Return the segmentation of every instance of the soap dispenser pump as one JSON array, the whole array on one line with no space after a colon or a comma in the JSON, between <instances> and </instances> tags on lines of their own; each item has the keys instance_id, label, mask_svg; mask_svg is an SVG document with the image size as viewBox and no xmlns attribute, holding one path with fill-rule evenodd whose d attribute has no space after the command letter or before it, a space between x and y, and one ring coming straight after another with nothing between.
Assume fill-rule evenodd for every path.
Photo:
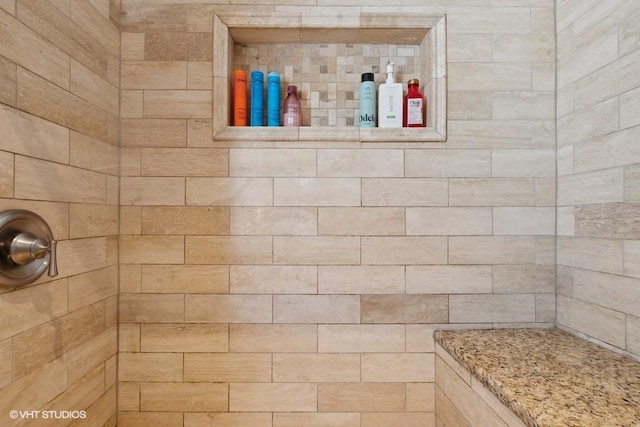
<instances>
[{"instance_id":1,"label":"soap dispenser pump","mask_svg":"<svg viewBox=\"0 0 640 427\"><path fill-rule=\"evenodd\" d=\"M387 77L386 82L380 85L378 97L378 122L380 128L398 128L402 127L403 115L403 84L395 82L394 73L394 62L387 62Z\"/></svg>"}]
</instances>

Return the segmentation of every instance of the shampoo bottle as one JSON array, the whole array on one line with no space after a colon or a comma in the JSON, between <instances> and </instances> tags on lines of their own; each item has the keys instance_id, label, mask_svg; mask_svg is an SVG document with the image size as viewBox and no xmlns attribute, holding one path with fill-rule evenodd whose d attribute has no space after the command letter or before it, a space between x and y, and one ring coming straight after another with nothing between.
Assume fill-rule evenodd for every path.
<instances>
[{"instance_id":1,"label":"shampoo bottle","mask_svg":"<svg viewBox=\"0 0 640 427\"><path fill-rule=\"evenodd\" d=\"M234 106L233 110L234 126L247 126L247 91L246 72L243 70L236 70L234 73Z\"/></svg>"},{"instance_id":2,"label":"shampoo bottle","mask_svg":"<svg viewBox=\"0 0 640 427\"><path fill-rule=\"evenodd\" d=\"M253 71L251 74L251 84L250 123L251 126L262 126L263 122L263 86L264 76L261 71Z\"/></svg>"},{"instance_id":3,"label":"shampoo bottle","mask_svg":"<svg viewBox=\"0 0 640 427\"><path fill-rule=\"evenodd\" d=\"M376 95L374 79L374 73L364 73L361 75L359 109L359 127L369 128L375 127L376 121Z\"/></svg>"},{"instance_id":4,"label":"shampoo bottle","mask_svg":"<svg viewBox=\"0 0 640 427\"><path fill-rule=\"evenodd\" d=\"M267 98L267 126L280 126L280 76L278 72L269 72L268 75Z\"/></svg>"},{"instance_id":5,"label":"shampoo bottle","mask_svg":"<svg viewBox=\"0 0 640 427\"><path fill-rule=\"evenodd\" d=\"M387 68L387 77L386 82L380 85L378 96L378 122L380 128L391 128L402 127L403 117L403 85L400 83L395 83L394 74L394 63L388 61Z\"/></svg>"},{"instance_id":6,"label":"shampoo bottle","mask_svg":"<svg viewBox=\"0 0 640 427\"><path fill-rule=\"evenodd\" d=\"M425 127L425 119L426 103L422 95L419 90L419 79L411 79L408 83L408 91L404 101L404 116L403 123L404 127Z\"/></svg>"},{"instance_id":7,"label":"shampoo bottle","mask_svg":"<svg viewBox=\"0 0 640 427\"><path fill-rule=\"evenodd\" d=\"M283 115L283 125L287 127L295 127L300 126L300 120L301 108L299 99L297 97L297 87L293 85L289 85L287 89L288 95L284 102Z\"/></svg>"}]
</instances>

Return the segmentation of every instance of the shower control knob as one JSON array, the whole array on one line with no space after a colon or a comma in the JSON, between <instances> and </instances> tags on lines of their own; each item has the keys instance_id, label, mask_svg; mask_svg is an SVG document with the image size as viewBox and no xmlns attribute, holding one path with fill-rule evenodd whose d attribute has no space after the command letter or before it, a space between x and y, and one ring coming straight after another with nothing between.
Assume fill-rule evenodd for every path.
<instances>
[{"instance_id":1,"label":"shower control knob","mask_svg":"<svg viewBox=\"0 0 640 427\"><path fill-rule=\"evenodd\" d=\"M46 271L51 278L57 276L57 242L54 238L50 228L43 218L33 212L19 209L0 212L0 285L18 286L34 282Z\"/></svg>"}]
</instances>

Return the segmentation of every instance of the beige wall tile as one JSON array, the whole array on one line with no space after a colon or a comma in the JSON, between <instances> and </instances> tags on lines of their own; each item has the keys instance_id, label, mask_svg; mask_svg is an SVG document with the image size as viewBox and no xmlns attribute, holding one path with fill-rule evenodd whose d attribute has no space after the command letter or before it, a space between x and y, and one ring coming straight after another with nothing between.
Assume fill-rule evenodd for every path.
<instances>
[{"instance_id":1,"label":"beige wall tile","mask_svg":"<svg viewBox=\"0 0 640 427\"><path fill-rule=\"evenodd\" d=\"M250 177L295 177L316 176L316 150L308 149L250 149L234 149L230 150L229 167L229 176Z\"/></svg>"},{"instance_id":2,"label":"beige wall tile","mask_svg":"<svg viewBox=\"0 0 640 427\"><path fill-rule=\"evenodd\" d=\"M408 383L427 382L433 382L435 378L434 353L393 353L389 354L362 354L362 382L404 382Z\"/></svg>"},{"instance_id":3,"label":"beige wall tile","mask_svg":"<svg viewBox=\"0 0 640 427\"><path fill-rule=\"evenodd\" d=\"M637 127L634 127L610 134L598 139L579 144L574 147L574 166L576 172L591 171L627 165L636 163L640 163L640 156L630 146L640 136L640 132Z\"/></svg>"},{"instance_id":4,"label":"beige wall tile","mask_svg":"<svg viewBox=\"0 0 640 427\"><path fill-rule=\"evenodd\" d=\"M179 324L145 324L141 325L140 337L140 351L145 352L228 352L228 325L202 324Z\"/></svg>"},{"instance_id":5,"label":"beige wall tile","mask_svg":"<svg viewBox=\"0 0 640 427\"><path fill-rule=\"evenodd\" d=\"M0 18L2 23L1 38L6 42L0 49L0 55L18 64L31 70L57 85L68 89L70 76L70 57L57 47L49 43L39 35L21 22L6 13L1 13Z\"/></svg>"},{"instance_id":6,"label":"beige wall tile","mask_svg":"<svg viewBox=\"0 0 640 427\"><path fill-rule=\"evenodd\" d=\"M531 70L531 66L526 63L448 63L449 77L449 89L455 91L477 90L480 88L487 91L516 91L520 90L525 91L530 89L532 83Z\"/></svg>"},{"instance_id":7,"label":"beige wall tile","mask_svg":"<svg viewBox=\"0 0 640 427\"><path fill-rule=\"evenodd\" d=\"M360 239L356 237L283 237L274 236L273 247L274 252L273 261L277 264L317 264L324 265L347 264L355 264L359 262L360 258Z\"/></svg>"},{"instance_id":8,"label":"beige wall tile","mask_svg":"<svg viewBox=\"0 0 640 427\"><path fill-rule=\"evenodd\" d=\"M521 265L493 265L493 293L554 293L555 285L555 265L542 265L525 264Z\"/></svg>"},{"instance_id":9,"label":"beige wall tile","mask_svg":"<svg viewBox=\"0 0 640 427\"><path fill-rule=\"evenodd\" d=\"M212 133L212 119L190 119L188 122L188 140L187 145L190 147L209 147L213 145L213 142L211 137Z\"/></svg>"},{"instance_id":10,"label":"beige wall tile","mask_svg":"<svg viewBox=\"0 0 640 427\"><path fill-rule=\"evenodd\" d=\"M185 316L184 296L179 294L171 294L167 295L157 294L121 294L119 300L119 314L121 322L148 322L152 323L161 322L165 323L182 322Z\"/></svg>"},{"instance_id":11,"label":"beige wall tile","mask_svg":"<svg viewBox=\"0 0 640 427\"><path fill-rule=\"evenodd\" d=\"M145 206L142 211L141 227L141 232L145 234L170 235L178 234L179 235L225 235L229 234L229 209L222 207L184 207L180 206L176 207L172 206L161 207L153 206Z\"/></svg>"},{"instance_id":12,"label":"beige wall tile","mask_svg":"<svg viewBox=\"0 0 640 427\"><path fill-rule=\"evenodd\" d=\"M272 320L272 296L268 295L195 295L191 294L185 296L185 321L190 322L221 323L270 323Z\"/></svg>"},{"instance_id":13,"label":"beige wall tile","mask_svg":"<svg viewBox=\"0 0 640 427\"><path fill-rule=\"evenodd\" d=\"M317 232L318 213L316 208L308 207L297 208L287 207L238 207L236 208L231 208L231 234L236 235L315 235Z\"/></svg>"},{"instance_id":14,"label":"beige wall tile","mask_svg":"<svg viewBox=\"0 0 640 427\"><path fill-rule=\"evenodd\" d=\"M14 155L9 153L0 152L0 196L5 197L13 197L14 191Z\"/></svg>"},{"instance_id":15,"label":"beige wall tile","mask_svg":"<svg viewBox=\"0 0 640 427\"><path fill-rule=\"evenodd\" d=\"M360 179L354 178L274 178L274 204L278 206L359 206L361 198L361 184Z\"/></svg>"},{"instance_id":16,"label":"beige wall tile","mask_svg":"<svg viewBox=\"0 0 640 427\"><path fill-rule=\"evenodd\" d=\"M212 95L211 91L201 90L145 90L144 99L144 115L148 118L208 118L212 116Z\"/></svg>"},{"instance_id":17,"label":"beige wall tile","mask_svg":"<svg viewBox=\"0 0 640 427\"><path fill-rule=\"evenodd\" d=\"M631 241L629 240L624 242L623 254L624 258L624 274L629 276L636 277L640 277L640 241Z\"/></svg>"},{"instance_id":18,"label":"beige wall tile","mask_svg":"<svg viewBox=\"0 0 640 427\"><path fill-rule=\"evenodd\" d=\"M144 44L145 34L141 33L121 32L121 58L123 61L132 60L144 60Z\"/></svg>"},{"instance_id":19,"label":"beige wall tile","mask_svg":"<svg viewBox=\"0 0 640 427\"><path fill-rule=\"evenodd\" d=\"M239 206L268 206L273 204L274 192L274 184L272 178L187 178L186 200L188 205L216 205Z\"/></svg>"},{"instance_id":20,"label":"beige wall tile","mask_svg":"<svg viewBox=\"0 0 640 427\"><path fill-rule=\"evenodd\" d=\"M624 198L625 202L640 202L640 166L636 165L624 167L624 183L625 187L624 194Z\"/></svg>"},{"instance_id":21,"label":"beige wall tile","mask_svg":"<svg viewBox=\"0 0 640 427\"><path fill-rule=\"evenodd\" d=\"M432 381L428 383L408 383L406 386L407 411L435 412L435 385ZM432 364L433 374L435 379L435 357Z\"/></svg>"},{"instance_id":22,"label":"beige wall tile","mask_svg":"<svg viewBox=\"0 0 640 427\"><path fill-rule=\"evenodd\" d=\"M625 315L619 312L603 308L597 305L558 295L557 300L557 318L558 324L589 335L597 339L621 348L625 348Z\"/></svg>"},{"instance_id":23,"label":"beige wall tile","mask_svg":"<svg viewBox=\"0 0 640 427\"><path fill-rule=\"evenodd\" d=\"M139 285L142 292L159 293L228 293L229 285L229 266L189 265L144 265L138 274Z\"/></svg>"},{"instance_id":24,"label":"beige wall tile","mask_svg":"<svg viewBox=\"0 0 640 427\"><path fill-rule=\"evenodd\" d=\"M415 324L413 325L406 325L406 352L433 352L435 343L433 337L434 331L438 326L422 324Z\"/></svg>"},{"instance_id":25,"label":"beige wall tile","mask_svg":"<svg viewBox=\"0 0 640 427\"><path fill-rule=\"evenodd\" d=\"M228 151L224 149L198 149L194 148L184 149L174 149L167 148L163 149L143 149L141 153L141 174L145 176L206 176L210 177L221 176L227 176L228 172Z\"/></svg>"},{"instance_id":26,"label":"beige wall tile","mask_svg":"<svg viewBox=\"0 0 640 427\"><path fill-rule=\"evenodd\" d=\"M318 269L318 293L323 294L396 294L404 292L405 274L403 266L320 266Z\"/></svg>"},{"instance_id":27,"label":"beige wall tile","mask_svg":"<svg viewBox=\"0 0 640 427\"><path fill-rule=\"evenodd\" d=\"M473 266L448 265L444 266L406 266L406 292L409 294L435 294L439 293L443 294L462 293L491 293L492 289L492 266Z\"/></svg>"},{"instance_id":28,"label":"beige wall tile","mask_svg":"<svg viewBox=\"0 0 640 427\"><path fill-rule=\"evenodd\" d=\"M253 384L231 384L229 394L229 411L245 411L249 409L253 411L271 411L276 412L299 411L306 412L318 410L318 392L316 384L274 383L262 384L257 383Z\"/></svg>"},{"instance_id":29,"label":"beige wall tile","mask_svg":"<svg viewBox=\"0 0 640 427\"><path fill-rule=\"evenodd\" d=\"M358 208L318 208L318 234L323 235L400 235L404 234L405 228L405 213L403 208L371 208L362 207Z\"/></svg>"},{"instance_id":30,"label":"beige wall tile","mask_svg":"<svg viewBox=\"0 0 640 427\"><path fill-rule=\"evenodd\" d=\"M328 383L324 384L318 384L318 410L322 412L363 412L378 411L401 412L405 410L405 385L393 383L381 384L353 383Z\"/></svg>"},{"instance_id":31,"label":"beige wall tile","mask_svg":"<svg viewBox=\"0 0 640 427\"><path fill-rule=\"evenodd\" d=\"M572 111L568 114L560 114L557 122L558 144L559 147L571 144L579 144L605 135L618 129L618 99L614 98L574 112ZM561 91L558 96L565 95ZM573 99L571 96L571 104L573 104Z\"/></svg>"},{"instance_id":32,"label":"beige wall tile","mask_svg":"<svg viewBox=\"0 0 640 427\"><path fill-rule=\"evenodd\" d=\"M120 202L124 205L185 205L185 178L129 177L122 177L120 184Z\"/></svg>"},{"instance_id":33,"label":"beige wall tile","mask_svg":"<svg viewBox=\"0 0 640 427\"><path fill-rule=\"evenodd\" d=\"M325 177L400 177L404 175L404 154L402 150L379 149L322 149L318 151L318 176Z\"/></svg>"},{"instance_id":34,"label":"beige wall tile","mask_svg":"<svg viewBox=\"0 0 640 427\"><path fill-rule=\"evenodd\" d=\"M272 413L184 413L184 427L241 427L245 426L268 427L272 427Z\"/></svg>"},{"instance_id":35,"label":"beige wall tile","mask_svg":"<svg viewBox=\"0 0 640 427\"><path fill-rule=\"evenodd\" d=\"M118 234L118 207L114 206L79 204L69 204L71 238L79 238L96 237L106 235L114 235Z\"/></svg>"},{"instance_id":36,"label":"beige wall tile","mask_svg":"<svg viewBox=\"0 0 640 427\"><path fill-rule=\"evenodd\" d=\"M635 239L640 238L640 224L637 224L637 219L640 213L640 204L616 203L584 205L575 207L575 226L574 231L576 236L589 237L617 238L626 239Z\"/></svg>"},{"instance_id":37,"label":"beige wall tile","mask_svg":"<svg viewBox=\"0 0 640 427\"><path fill-rule=\"evenodd\" d=\"M366 237L362 239L362 264L381 264L385 265L404 264L442 264L447 262L447 242L445 237Z\"/></svg>"},{"instance_id":38,"label":"beige wall tile","mask_svg":"<svg viewBox=\"0 0 640 427\"><path fill-rule=\"evenodd\" d=\"M492 234L492 212L491 208L455 208L437 207L435 208L406 208L406 215L407 220L406 233L409 235L488 235Z\"/></svg>"},{"instance_id":39,"label":"beige wall tile","mask_svg":"<svg viewBox=\"0 0 640 427\"><path fill-rule=\"evenodd\" d=\"M453 264L522 264L535 262L535 243L533 238L529 236L466 236L462 237L449 237L449 262Z\"/></svg>"},{"instance_id":40,"label":"beige wall tile","mask_svg":"<svg viewBox=\"0 0 640 427\"><path fill-rule=\"evenodd\" d=\"M119 377L119 381L152 381L156 382L173 381L183 381L183 354L179 353L128 353L120 352L118 355Z\"/></svg>"},{"instance_id":41,"label":"beige wall tile","mask_svg":"<svg viewBox=\"0 0 640 427\"><path fill-rule=\"evenodd\" d=\"M448 21L448 30L454 34L460 33L465 34L481 34L488 33L499 34L504 33L509 34L528 33L531 23L531 17L528 9L521 10L508 7L493 7L491 8L465 8L456 12Z\"/></svg>"},{"instance_id":42,"label":"beige wall tile","mask_svg":"<svg viewBox=\"0 0 640 427\"><path fill-rule=\"evenodd\" d=\"M477 294L473 295L449 295L449 321L453 323L481 323L516 322L535 322L535 296L526 294L507 294L500 295L496 294L492 295L486 294L480 295Z\"/></svg>"},{"instance_id":43,"label":"beige wall tile","mask_svg":"<svg viewBox=\"0 0 640 427\"><path fill-rule=\"evenodd\" d=\"M175 61L148 61L123 61L121 68L121 89L187 89L187 63Z\"/></svg>"},{"instance_id":44,"label":"beige wall tile","mask_svg":"<svg viewBox=\"0 0 640 427\"><path fill-rule=\"evenodd\" d=\"M3 387L11 383L13 376L13 363L5 363L3 367L0 370L0 386ZM0 342L0 355L4 357L6 361L7 360L13 360L13 339L8 339Z\"/></svg>"},{"instance_id":45,"label":"beige wall tile","mask_svg":"<svg viewBox=\"0 0 640 427\"><path fill-rule=\"evenodd\" d=\"M68 298L69 310L73 311L115 295L118 293L118 268L114 266L106 269L99 270L76 276L70 277L68 284Z\"/></svg>"},{"instance_id":46,"label":"beige wall tile","mask_svg":"<svg viewBox=\"0 0 640 427\"><path fill-rule=\"evenodd\" d=\"M555 150L546 150L493 150L491 160L492 176L497 177L555 177L556 159Z\"/></svg>"},{"instance_id":47,"label":"beige wall tile","mask_svg":"<svg viewBox=\"0 0 640 427\"><path fill-rule=\"evenodd\" d=\"M434 149L430 150L406 150L405 173L407 177L476 177L491 176L491 152L488 150L469 150Z\"/></svg>"},{"instance_id":48,"label":"beige wall tile","mask_svg":"<svg viewBox=\"0 0 640 427\"><path fill-rule=\"evenodd\" d=\"M408 413L410 412L398 413L369 412L365 413L362 413L362 427L402 426L411 427L429 427L436 426L435 417L435 413L431 412L422 412Z\"/></svg>"},{"instance_id":49,"label":"beige wall tile","mask_svg":"<svg viewBox=\"0 0 640 427\"><path fill-rule=\"evenodd\" d=\"M490 62L492 57L492 36L488 34L484 35L478 34L447 34L447 60L454 62Z\"/></svg>"},{"instance_id":50,"label":"beige wall tile","mask_svg":"<svg viewBox=\"0 0 640 427\"><path fill-rule=\"evenodd\" d=\"M120 411L118 414L118 426L129 427L142 427L152 425L159 427L179 427L183 425L183 414L174 412L128 412Z\"/></svg>"},{"instance_id":51,"label":"beige wall tile","mask_svg":"<svg viewBox=\"0 0 640 427\"><path fill-rule=\"evenodd\" d=\"M13 292L0 294L0 322L3 326L0 335L0 339L4 339L59 317L67 313L68 303L68 293L66 280L59 280L38 286L19 289ZM33 301L44 301L44 306L35 305Z\"/></svg>"},{"instance_id":52,"label":"beige wall tile","mask_svg":"<svg viewBox=\"0 0 640 427\"><path fill-rule=\"evenodd\" d=\"M89 238L87 239L77 239L62 241L58 243L58 261L59 277L64 277L71 276L103 268L107 266L107 238Z\"/></svg>"},{"instance_id":53,"label":"beige wall tile","mask_svg":"<svg viewBox=\"0 0 640 427\"><path fill-rule=\"evenodd\" d=\"M440 387L436 387L436 394L435 398L436 402L437 427L444 427L452 425L464 427L469 427L468 423L458 411L453 404L444 393Z\"/></svg>"},{"instance_id":54,"label":"beige wall tile","mask_svg":"<svg viewBox=\"0 0 640 427\"><path fill-rule=\"evenodd\" d=\"M273 297L273 321L276 323L358 323L360 319L360 298L356 295L318 295L314 296L296 295L277 295Z\"/></svg>"},{"instance_id":55,"label":"beige wall tile","mask_svg":"<svg viewBox=\"0 0 640 427\"><path fill-rule=\"evenodd\" d=\"M457 91L450 91L448 94L448 117L452 120L474 120L491 119L492 113L492 109L491 92ZM464 37L471 37L474 39L478 37L477 35L469 36ZM448 53L450 59L451 58L450 53Z\"/></svg>"},{"instance_id":56,"label":"beige wall tile","mask_svg":"<svg viewBox=\"0 0 640 427\"><path fill-rule=\"evenodd\" d=\"M640 98L640 89L635 89L621 95L619 103L620 109L620 126L622 129L631 127L640 124L639 116L640 118L640 101L637 100Z\"/></svg>"},{"instance_id":57,"label":"beige wall tile","mask_svg":"<svg viewBox=\"0 0 640 427\"><path fill-rule=\"evenodd\" d=\"M185 147L187 143L187 121L178 119L123 119L121 121L121 133L120 138L122 147Z\"/></svg>"},{"instance_id":58,"label":"beige wall tile","mask_svg":"<svg viewBox=\"0 0 640 427\"><path fill-rule=\"evenodd\" d=\"M64 240L69 238L69 209L66 203L30 201L15 199L0 199L0 209L4 210L17 208L30 210L41 216L49 225L55 237L59 240Z\"/></svg>"},{"instance_id":59,"label":"beige wall tile","mask_svg":"<svg viewBox=\"0 0 640 427\"><path fill-rule=\"evenodd\" d=\"M551 207L541 207L531 208L525 207L521 208L515 207L495 207L493 210L493 235L555 235L555 208Z\"/></svg>"},{"instance_id":60,"label":"beige wall tile","mask_svg":"<svg viewBox=\"0 0 640 427\"><path fill-rule=\"evenodd\" d=\"M361 308L362 312L361 319L362 323L447 323L448 319L448 297L443 295L361 295Z\"/></svg>"},{"instance_id":61,"label":"beige wall tile","mask_svg":"<svg viewBox=\"0 0 640 427\"><path fill-rule=\"evenodd\" d=\"M103 364L108 360L116 355L118 350L117 328L114 326L91 339L69 351L67 357L68 379L69 383L74 383L84 377L95 368Z\"/></svg>"},{"instance_id":62,"label":"beige wall tile","mask_svg":"<svg viewBox=\"0 0 640 427\"><path fill-rule=\"evenodd\" d=\"M53 163L20 156L15 156L15 198L71 202L80 203L106 203L106 181L104 176L97 173L63 165Z\"/></svg>"},{"instance_id":63,"label":"beige wall tile","mask_svg":"<svg viewBox=\"0 0 640 427\"><path fill-rule=\"evenodd\" d=\"M107 113L100 108L72 94L42 78L19 67L17 76L18 88L18 108L56 123L84 133L95 138L104 139L108 138L107 129Z\"/></svg>"},{"instance_id":64,"label":"beige wall tile","mask_svg":"<svg viewBox=\"0 0 640 427\"><path fill-rule=\"evenodd\" d=\"M19 378L35 370L44 364L62 355L70 349L86 341L105 330L105 304L95 304L66 315L14 337L13 351L14 355L14 378Z\"/></svg>"},{"instance_id":65,"label":"beige wall tile","mask_svg":"<svg viewBox=\"0 0 640 427\"><path fill-rule=\"evenodd\" d=\"M140 352L140 324L126 323L121 322L118 327L119 331L118 330L119 352Z\"/></svg>"},{"instance_id":66,"label":"beige wall tile","mask_svg":"<svg viewBox=\"0 0 640 427\"><path fill-rule=\"evenodd\" d=\"M118 115L119 111L119 92L118 88L110 84L102 77L96 74L81 64L72 59L71 62L70 87L71 92L94 105L97 106L113 115Z\"/></svg>"},{"instance_id":67,"label":"beige wall tile","mask_svg":"<svg viewBox=\"0 0 640 427\"><path fill-rule=\"evenodd\" d=\"M356 382L360 381L360 356L355 354L273 354L273 380L280 382Z\"/></svg>"},{"instance_id":68,"label":"beige wall tile","mask_svg":"<svg viewBox=\"0 0 640 427\"><path fill-rule=\"evenodd\" d=\"M317 293L317 282L318 268L315 266L231 266L230 273L230 292L240 294L313 294Z\"/></svg>"},{"instance_id":69,"label":"beige wall tile","mask_svg":"<svg viewBox=\"0 0 640 427\"><path fill-rule=\"evenodd\" d=\"M453 178L449 180L449 204L452 206L533 206L535 203L535 184L533 179L527 178Z\"/></svg>"},{"instance_id":70,"label":"beige wall tile","mask_svg":"<svg viewBox=\"0 0 640 427\"><path fill-rule=\"evenodd\" d=\"M362 206L446 206L448 203L448 180L435 178L431 179L425 178L392 178L388 179L378 178L362 179Z\"/></svg>"},{"instance_id":71,"label":"beige wall tile","mask_svg":"<svg viewBox=\"0 0 640 427\"><path fill-rule=\"evenodd\" d=\"M3 130L3 137L0 143L0 149L27 156L64 163L69 162L69 130L61 126L35 116L21 112L0 104L0 126Z\"/></svg>"},{"instance_id":72,"label":"beige wall tile","mask_svg":"<svg viewBox=\"0 0 640 427\"><path fill-rule=\"evenodd\" d=\"M404 351L405 345L405 330L404 325L318 325L318 351L324 353L367 353L400 352Z\"/></svg>"},{"instance_id":73,"label":"beige wall tile","mask_svg":"<svg viewBox=\"0 0 640 427\"><path fill-rule=\"evenodd\" d=\"M105 173L112 175L118 175L118 149L117 145L104 142L87 136L74 131L72 131L70 137L70 156L69 161L70 165Z\"/></svg>"},{"instance_id":74,"label":"beige wall tile","mask_svg":"<svg viewBox=\"0 0 640 427\"><path fill-rule=\"evenodd\" d=\"M20 411L28 411L35 407L41 407L66 389L67 383L67 372L64 358L58 358L44 365L37 370L26 376L21 378L0 390L0 408L4 414L9 414L9 411L13 409ZM6 415L3 415L3 423L9 426L17 425L20 419L13 420Z\"/></svg>"},{"instance_id":75,"label":"beige wall tile","mask_svg":"<svg viewBox=\"0 0 640 427\"><path fill-rule=\"evenodd\" d=\"M121 262L125 263L148 264L179 264L183 263L185 258L184 251L184 238L181 236L125 236L120 237L119 249Z\"/></svg>"},{"instance_id":76,"label":"beige wall tile","mask_svg":"<svg viewBox=\"0 0 640 427\"><path fill-rule=\"evenodd\" d=\"M229 333L230 345L229 350L233 352L266 352L279 353L316 352L318 349L318 328L316 325L284 324L257 324L253 325L249 324L237 325L231 324Z\"/></svg>"},{"instance_id":77,"label":"beige wall tile","mask_svg":"<svg viewBox=\"0 0 640 427\"><path fill-rule=\"evenodd\" d=\"M194 382L217 382L242 383L271 382L272 378L272 354L251 353L245 354L240 353L218 354L195 353L195 354L185 354L184 367L185 381Z\"/></svg>"},{"instance_id":78,"label":"beige wall tile","mask_svg":"<svg viewBox=\"0 0 640 427\"><path fill-rule=\"evenodd\" d=\"M492 61L519 62L553 62L555 59L555 41L553 35L548 32L543 33L536 33L523 35L519 34L497 34L492 37Z\"/></svg>"},{"instance_id":79,"label":"beige wall tile","mask_svg":"<svg viewBox=\"0 0 640 427\"><path fill-rule=\"evenodd\" d=\"M623 242L619 240L560 237L559 237L557 238L557 264L560 265L578 267L592 270L617 274L623 274Z\"/></svg>"},{"instance_id":80,"label":"beige wall tile","mask_svg":"<svg viewBox=\"0 0 640 427\"><path fill-rule=\"evenodd\" d=\"M448 124L447 146L454 148L472 148L476 149L485 148L500 148L498 149L531 147L533 142L532 137L532 123L527 121L493 120L450 120Z\"/></svg>"},{"instance_id":81,"label":"beige wall tile","mask_svg":"<svg viewBox=\"0 0 640 427\"><path fill-rule=\"evenodd\" d=\"M185 262L189 264L270 264L272 261L272 237L266 236L187 236L185 244L186 249L185 254Z\"/></svg>"},{"instance_id":82,"label":"beige wall tile","mask_svg":"<svg viewBox=\"0 0 640 427\"><path fill-rule=\"evenodd\" d=\"M146 34L145 41L145 58L152 60L178 60L201 61L211 61L213 51L211 34L205 33L195 33L191 32L187 33L175 32L155 32Z\"/></svg>"},{"instance_id":83,"label":"beige wall tile","mask_svg":"<svg viewBox=\"0 0 640 427\"><path fill-rule=\"evenodd\" d=\"M143 118L143 90L120 90L120 117L130 119L139 119Z\"/></svg>"},{"instance_id":84,"label":"beige wall tile","mask_svg":"<svg viewBox=\"0 0 640 427\"><path fill-rule=\"evenodd\" d=\"M201 383L141 383L140 401L141 411L225 411L228 407L228 384Z\"/></svg>"},{"instance_id":85,"label":"beige wall tile","mask_svg":"<svg viewBox=\"0 0 640 427\"><path fill-rule=\"evenodd\" d=\"M360 414L356 413L273 413L273 427L295 427L303 425L306 427L360 427Z\"/></svg>"},{"instance_id":86,"label":"beige wall tile","mask_svg":"<svg viewBox=\"0 0 640 427\"><path fill-rule=\"evenodd\" d=\"M212 89L213 73L213 66L211 62L188 62L187 75L187 89Z\"/></svg>"},{"instance_id":87,"label":"beige wall tile","mask_svg":"<svg viewBox=\"0 0 640 427\"><path fill-rule=\"evenodd\" d=\"M565 57L564 54L558 61L558 86L562 87L575 82L617 59L618 41L618 35L615 33L611 33L603 37L591 41L588 46L582 47L574 46L574 51L569 55Z\"/></svg>"}]
</instances>

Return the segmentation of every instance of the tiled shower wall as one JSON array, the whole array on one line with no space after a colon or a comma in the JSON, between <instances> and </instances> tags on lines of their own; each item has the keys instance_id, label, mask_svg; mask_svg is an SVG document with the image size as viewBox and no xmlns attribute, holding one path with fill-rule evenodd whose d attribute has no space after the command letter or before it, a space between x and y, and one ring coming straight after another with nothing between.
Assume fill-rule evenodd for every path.
<instances>
[{"instance_id":1,"label":"tiled shower wall","mask_svg":"<svg viewBox=\"0 0 640 427\"><path fill-rule=\"evenodd\" d=\"M5 287L0 288L0 426L68 425L70 419L46 420L32 413L29 419L9 417L9 410L28 411L87 411L83 426L114 426L116 421L116 407L118 190L119 30L110 17L109 0L84 1L1 0L0 10L0 210L19 208L35 211L49 223L59 244L59 276L54 279L44 276L34 284L16 289Z\"/></svg>"},{"instance_id":2,"label":"tiled shower wall","mask_svg":"<svg viewBox=\"0 0 640 427\"><path fill-rule=\"evenodd\" d=\"M637 1L575 2L559 0L557 14L558 70L558 284L558 324L586 335L601 342L640 356L640 209L640 37L640 5Z\"/></svg>"},{"instance_id":3,"label":"tiled shower wall","mask_svg":"<svg viewBox=\"0 0 640 427\"><path fill-rule=\"evenodd\" d=\"M403 7L384 8L372 1L305 0L212 4L162 4L124 0L122 6L121 177L119 425L123 427L152 425L196 427L209 426L435 426L433 328L441 326L548 325L554 322L555 215L554 8L553 0L406 0ZM362 11L448 14L449 140L445 143L408 144L212 142L211 115L212 14L217 11L329 13L355 17Z\"/></svg>"}]
</instances>

